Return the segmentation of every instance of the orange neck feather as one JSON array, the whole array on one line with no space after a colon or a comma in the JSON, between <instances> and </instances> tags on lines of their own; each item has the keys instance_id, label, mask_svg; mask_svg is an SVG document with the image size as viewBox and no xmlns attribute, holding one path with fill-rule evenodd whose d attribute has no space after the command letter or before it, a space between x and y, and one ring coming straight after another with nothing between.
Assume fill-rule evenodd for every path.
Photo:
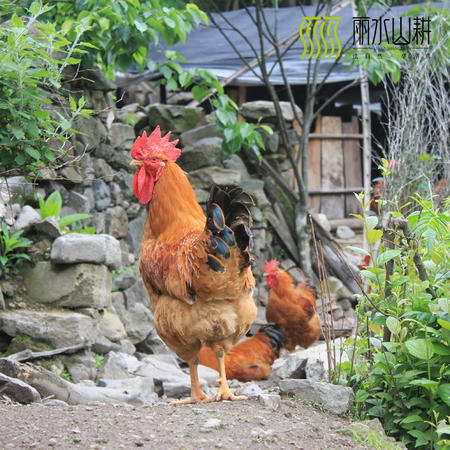
<instances>
[{"instance_id":1,"label":"orange neck feather","mask_svg":"<svg viewBox=\"0 0 450 450\"><path fill-rule=\"evenodd\" d=\"M205 216L200 206L197 201L195 194L186 176L180 167L175 163L168 160L164 171L155 185L152 200L149 205L148 215L144 231L144 239L150 237L154 237L173 239L180 239L188 232L197 230L202 231L206 222Z\"/></svg>"}]
</instances>

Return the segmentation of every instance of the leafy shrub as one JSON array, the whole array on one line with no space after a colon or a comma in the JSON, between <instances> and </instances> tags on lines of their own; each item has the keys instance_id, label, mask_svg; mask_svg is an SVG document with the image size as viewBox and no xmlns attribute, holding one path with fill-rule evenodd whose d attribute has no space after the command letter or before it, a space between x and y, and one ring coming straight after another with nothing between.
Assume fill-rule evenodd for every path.
<instances>
[{"instance_id":1,"label":"leafy shrub","mask_svg":"<svg viewBox=\"0 0 450 450\"><path fill-rule=\"evenodd\" d=\"M61 114L49 98L49 90L60 89L63 69L68 65L81 61L72 55L76 52L82 52L76 47L84 28L80 25L76 29L76 38L73 43L64 37L63 33L56 30L53 24L39 22L40 17L52 8L35 1L30 7L27 17L20 18L17 14L13 14L10 20L1 24L0 29L0 172L18 169L26 173L39 171L42 166L61 164L61 159L67 156L63 145L73 132L72 125L73 118L78 115L89 116L89 110L83 110L84 102L83 97L77 103L70 97L70 107Z\"/></svg>"},{"instance_id":2,"label":"leafy shrub","mask_svg":"<svg viewBox=\"0 0 450 450\"><path fill-rule=\"evenodd\" d=\"M194 4L188 2L182 6L172 7L173 2L165 0L153 0L142 2L134 0L69 0L62 2L55 2L54 7L48 8L43 18L46 22L54 24L66 34L68 40L75 43L79 35L77 28L82 23L85 27L83 39L89 43L90 51L82 54L82 67L87 68L98 66L108 78L113 79L115 71L126 71L133 63L141 70L147 66L149 60L150 42L158 43L161 38L170 46L181 40L185 41L187 35L194 26L202 22L207 23L206 15ZM20 3L11 9L20 15L23 7L29 5L29 0Z\"/></svg>"},{"instance_id":3,"label":"leafy shrub","mask_svg":"<svg viewBox=\"0 0 450 450\"><path fill-rule=\"evenodd\" d=\"M0 266L1 272L0 276L8 278L10 271L20 267L24 261L30 261L31 257L22 250L29 248L32 244L32 241L20 236L23 234L23 230L19 230L10 235L7 225L4 221L1 222L0 243Z\"/></svg>"},{"instance_id":4,"label":"leafy shrub","mask_svg":"<svg viewBox=\"0 0 450 450\"><path fill-rule=\"evenodd\" d=\"M445 212L434 211L432 202L416 196L415 201L421 209L405 217L399 211L393 212L387 228L379 227L377 216L361 216L369 245L369 251L352 247L352 249L369 256L372 263L360 272L369 284L359 303L359 321L362 326L356 339L348 338L346 349L350 360L341 366L356 391L355 399L360 413L380 419L388 433L400 439L410 448L425 446L429 448L443 448L450 443L450 366L450 199L447 199ZM362 193L359 197L364 211L363 198Z\"/></svg>"},{"instance_id":5,"label":"leafy shrub","mask_svg":"<svg viewBox=\"0 0 450 450\"><path fill-rule=\"evenodd\" d=\"M94 234L95 232L94 227L82 227L80 222L93 216L86 213L79 213L67 215L60 217L60 214L62 206L62 198L59 191L55 191L48 196L47 200L44 200L40 194L37 194L42 220L43 219L50 216L54 216L57 220L60 227L61 231L69 233L71 232L69 225L76 223L76 232L88 234Z\"/></svg>"}]
</instances>

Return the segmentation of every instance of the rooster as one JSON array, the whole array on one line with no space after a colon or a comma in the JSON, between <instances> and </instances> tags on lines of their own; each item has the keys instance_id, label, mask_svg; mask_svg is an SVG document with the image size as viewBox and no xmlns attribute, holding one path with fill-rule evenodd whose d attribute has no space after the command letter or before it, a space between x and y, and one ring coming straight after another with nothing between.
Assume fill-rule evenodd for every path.
<instances>
[{"instance_id":1,"label":"rooster","mask_svg":"<svg viewBox=\"0 0 450 450\"><path fill-rule=\"evenodd\" d=\"M283 270L279 268L279 262L273 259L266 264L264 271L267 278L267 284L269 288L269 294L268 303L266 309L266 321L277 323L285 332L283 343L283 347L291 351L295 350L296 344L306 348L316 341L321 331L320 320L316 307L315 290L311 285L306 282L294 286L292 277Z\"/></svg>"},{"instance_id":2,"label":"rooster","mask_svg":"<svg viewBox=\"0 0 450 450\"><path fill-rule=\"evenodd\" d=\"M175 162L181 152L176 146L178 140L169 142L170 133L162 137L158 126L149 137L145 133L137 138L131 149L132 164L138 168L133 180L133 190L139 202L146 205L147 215L140 251L139 267L142 278L150 296L156 330L164 342L189 365L191 382L191 397L172 404L246 399L232 394L227 383L224 358L226 352L246 334L256 316L256 306L252 297L255 283L252 273L250 251L253 244L250 228L252 220L246 204L253 204L251 197L240 188L223 190L216 186L211 189L206 217L197 201L193 190L184 172ZM209 399L200 387L197 370L199 352L202 345L211 348L216 357L220 375L220 386L216 396Z\"/></svg>"},{"instance_id":3,"label":"rooster","mask_svg":"<svg viewBox=\"0 0 450 450\"><path fill-rule=\"evenodd\" d=\"M284 332L277 324L269 323L260 328L256 334L235 346L228 351L225 356L225 363L227 379L235 379L246 382L246 381L266 379L270 376L272 363L279 357ZM218 365L214 354L210 348L202 347L199 354L199 363L218 371Z\"/></svg>"}]
</instances>

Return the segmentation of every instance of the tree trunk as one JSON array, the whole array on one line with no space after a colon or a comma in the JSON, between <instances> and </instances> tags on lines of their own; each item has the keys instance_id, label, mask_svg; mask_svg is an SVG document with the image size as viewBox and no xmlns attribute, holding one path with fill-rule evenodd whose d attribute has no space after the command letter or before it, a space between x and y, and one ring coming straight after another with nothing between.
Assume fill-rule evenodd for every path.
<instances>
[{"instance_id":1,"label":"tree trunk","mask_svg":"<svg viewBox=\"0 0 450 450\"><path fill-rule=\"evenodd\" d=\"M300 267L307 276L315 280L314 272L312 266L310 242L311 237L308 224L308 212L306 207L299 201L295 206L295 227Z\"/></svg>"}]
</instances>

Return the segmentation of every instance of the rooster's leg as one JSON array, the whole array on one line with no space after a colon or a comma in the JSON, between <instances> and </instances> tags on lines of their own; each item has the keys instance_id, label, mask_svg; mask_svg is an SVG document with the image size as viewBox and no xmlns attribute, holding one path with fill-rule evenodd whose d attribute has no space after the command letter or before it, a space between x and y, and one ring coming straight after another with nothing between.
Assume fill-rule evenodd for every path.
<instances>
[{"instance_id":1,"label":"rooster's leg","mask_svg":"<svg viewBox=\"0 0 450 450\"><path fill-rule=\"evenodd\" d=\"M248 398L245 396L237 396L232 393L229 388L228 382L226 377L225 364L225 351L221 348L213 348L215 354L217 359L219 369L220 379L220 386L215 398L216 401L223 400L229 400L233 401L240 400L245 400Z\"/></svg>"},{"instance_id":2,"label":"rooster's leg","mask_svg":"<svg viewBox=\"0 0 450 450\"><path fill-rule=\"evenodd\" d=\"M198 359L196 358L193 360L188 362L190 372L191 382L191 397L181 400L172 402L169 404L174 405L197 403L214 401L215 398L210 398L201 390L198 375L197 369L198 365Z\"/></svg>"}]
</instances>

